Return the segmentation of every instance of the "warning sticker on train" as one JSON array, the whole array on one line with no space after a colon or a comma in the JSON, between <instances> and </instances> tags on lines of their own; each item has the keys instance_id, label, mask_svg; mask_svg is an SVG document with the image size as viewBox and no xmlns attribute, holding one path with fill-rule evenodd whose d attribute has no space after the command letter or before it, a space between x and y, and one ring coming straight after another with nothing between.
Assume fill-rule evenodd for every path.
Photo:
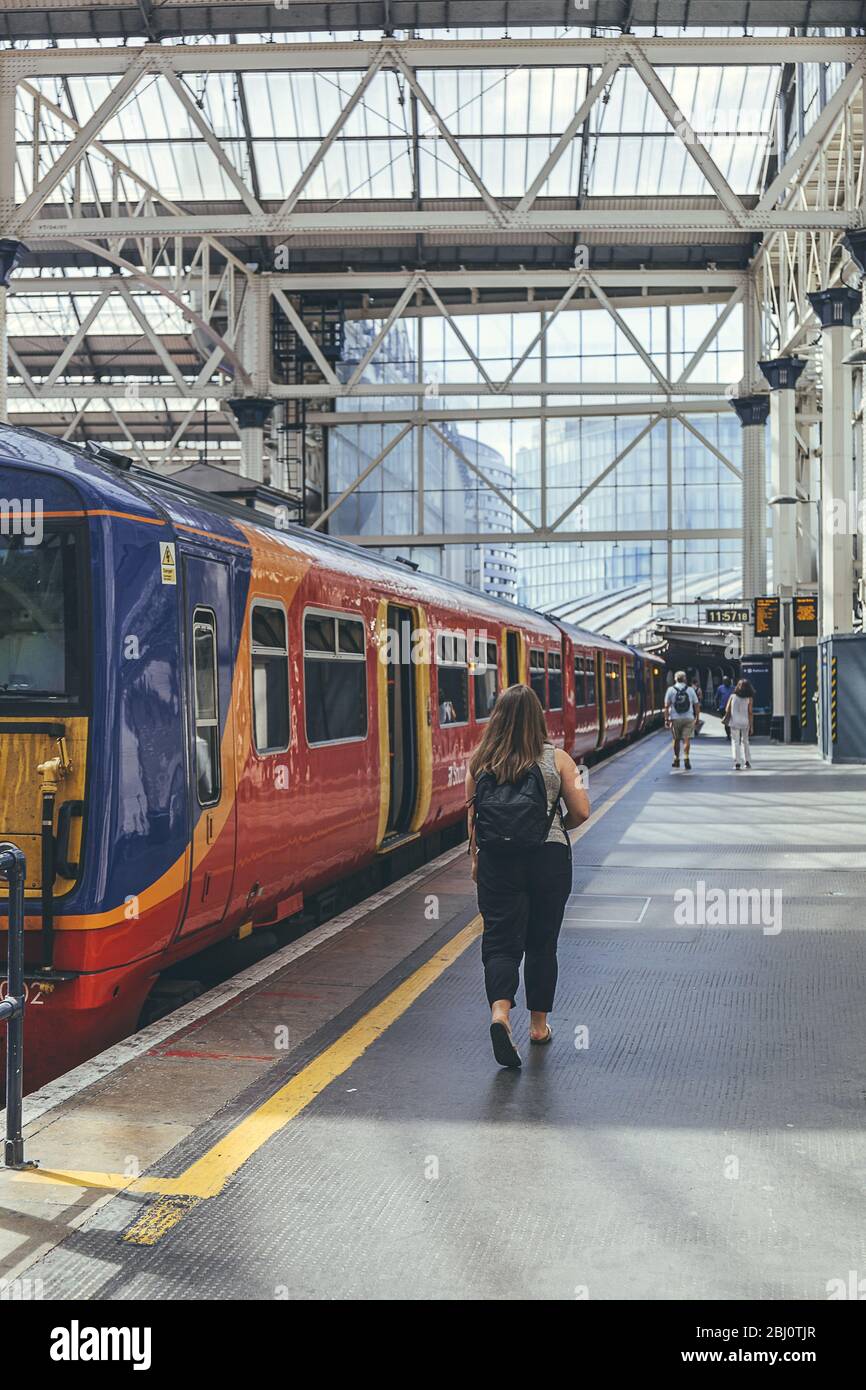
<instances>
[{"instance_id":1,"label":"warning sticker on train","mask_svg":"<svg viewBox=\"0 0 866 1390\"><path fill-rule=\"evenodd\" d=\"M162 584L176 585L177 581L175 543L160 542L160 555Z\"/></svg>"}]
</instances>

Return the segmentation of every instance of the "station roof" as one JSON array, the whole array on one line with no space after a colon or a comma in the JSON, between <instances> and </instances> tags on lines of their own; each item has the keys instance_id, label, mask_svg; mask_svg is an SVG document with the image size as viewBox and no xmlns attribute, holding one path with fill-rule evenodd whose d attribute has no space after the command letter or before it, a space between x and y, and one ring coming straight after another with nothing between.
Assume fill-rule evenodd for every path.
<instances>
[{"instance_id":1,"label":"station roof","mask_svg":"<svg viewBox=\"0 0 866 1390\"><path fill-rule=\"evenodd\" d=\"M614 30L665 25L723 25L754 30L762 27L855 26L866 24L866 0L723 0L588 0L578 6L574 0L293 0L276 4L250 0L91 0L51 0L50 6L33 4L33 0L4 0L0 17L0 36L10 39L95 38L144 38L152 41L180 36L276 32L381 30L385 32L536 25L580 25Z\"/></svg>"}]
</instances>

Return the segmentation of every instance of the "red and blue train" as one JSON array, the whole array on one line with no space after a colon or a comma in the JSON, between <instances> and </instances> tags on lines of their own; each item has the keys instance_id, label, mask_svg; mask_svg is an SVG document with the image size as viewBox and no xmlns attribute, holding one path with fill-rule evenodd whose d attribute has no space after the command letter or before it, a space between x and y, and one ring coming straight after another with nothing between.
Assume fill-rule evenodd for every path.
<instances>
[{"instance_id":1,"label":"red and blue train","mask_svg":"<svg viewBox=\"0 0 866 1390\"><path fill-rule=\"evenodd\" d=\"M44 1083L134 1030L157 980L168 968L218 942L291 918L326 888L357 875L422 861L463 833L465 768L499 689L516 681L531 684L544 704L551 738L579 759L639 733L661 718L665 675L653 656L305 529L280 527L266 517L138 469L108 451L88 451L30 431L0 426L0 838L17 842L27 855L27 1088Z\"/></svg>"}]
</instances>

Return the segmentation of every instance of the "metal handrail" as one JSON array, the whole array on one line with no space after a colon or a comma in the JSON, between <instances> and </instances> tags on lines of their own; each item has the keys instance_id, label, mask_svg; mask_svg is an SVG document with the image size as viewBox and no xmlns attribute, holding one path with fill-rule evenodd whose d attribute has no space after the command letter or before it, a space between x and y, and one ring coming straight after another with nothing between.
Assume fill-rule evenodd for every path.
<instances>
[{"instance_id":1,"label":"metal handrail","mask_svg":"<svg viewBox=\"0 0 866 1390\"><path fill-rule=\"evenodd\" d=\"M29 1166L24 1161L24 1141L22 1131L24 1014L25 1004L24 961L24 892L26 872L26 857L16 845L0 842L0 876L5 877L9 885L8 950L7 997L0 1002L0 1021L7 1022L5 1165L10 1168L19 1169Z\"/></svg>"}]
</instances>

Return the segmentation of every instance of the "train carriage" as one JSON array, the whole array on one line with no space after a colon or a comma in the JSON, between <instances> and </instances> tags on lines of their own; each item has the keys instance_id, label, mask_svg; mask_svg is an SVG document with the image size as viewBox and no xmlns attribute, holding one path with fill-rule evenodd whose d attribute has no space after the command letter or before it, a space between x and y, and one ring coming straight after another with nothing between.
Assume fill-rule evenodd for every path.
<instances>
[{"instance_id":1,"label":"train carriage","mask_svg":"<svg viewBox=\"0 0 866 1390\"><path fill-rule=\"evenodd\" d=\"M0 837L17 841L27 853L28 1087L61 1073L132 1030L161 972L212 944L287 919L318 893L358 873L399 873L409 854L428 856L463 834L465 769L501 687L523 680L537 690L552 740L580 757L635 734L648 710L641 703L643 668L631 649L310 531L287 528L119 461L21 430L0 429L0 495L16 502L19 525L0 536Z\"/></svg>"}]
</instances>

